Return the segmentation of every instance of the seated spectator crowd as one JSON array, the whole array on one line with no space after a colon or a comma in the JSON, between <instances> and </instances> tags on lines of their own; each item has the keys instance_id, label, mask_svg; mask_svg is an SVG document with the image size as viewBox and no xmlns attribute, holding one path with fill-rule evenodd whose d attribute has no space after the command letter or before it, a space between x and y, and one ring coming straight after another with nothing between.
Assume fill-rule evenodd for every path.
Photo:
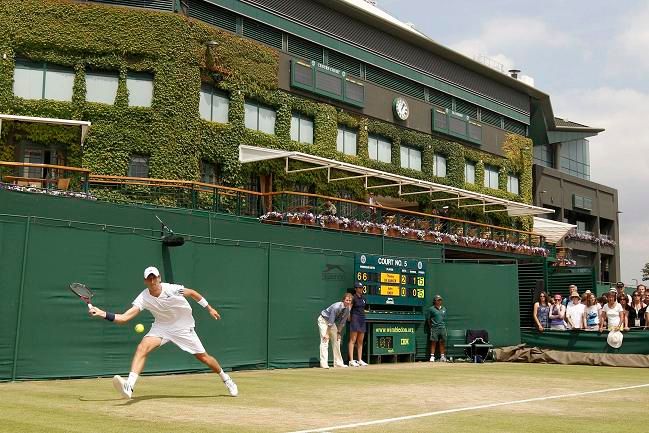
<instances>
[{"instance_id":1,"label":"seated spectator crowd","mask_svg":"<svg viewBox=\"0 0 649 433\"><path fill-rule=\"evenodd\" d=\"M625 294L625 284L619 281L615 287L611 287L607 293L598 298L588 289L580 296L577 286L571 284L569 297L564 299L561 294L556 293L551 297L543 291L539 293L533 308L533 318L537 329L540 333L547 329L554 330L563 330L610 331L614 330L627 331L631 329L646 329L649 325L649 293L643 284L638 285L632 295Z\"/></svg>"}]
</instances>

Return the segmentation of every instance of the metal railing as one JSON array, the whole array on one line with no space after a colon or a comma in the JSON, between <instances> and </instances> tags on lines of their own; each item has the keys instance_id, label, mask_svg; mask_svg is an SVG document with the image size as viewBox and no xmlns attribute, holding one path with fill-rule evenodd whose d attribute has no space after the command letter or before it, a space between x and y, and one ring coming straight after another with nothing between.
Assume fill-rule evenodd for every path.
<instances>
[{"instance_id":1,"label":"metal railing","mask_svg":"<svg viewBox=\"0 0 649 433\"><path fill-rule=\"evenodd\" d=\"M88 169L76 167L46 164L4 161L0 161L0 180L6 184L13 185L17 187L34 188L65 191L79 191L88 193L90 170Z\"/></svg>"}]
</instances>

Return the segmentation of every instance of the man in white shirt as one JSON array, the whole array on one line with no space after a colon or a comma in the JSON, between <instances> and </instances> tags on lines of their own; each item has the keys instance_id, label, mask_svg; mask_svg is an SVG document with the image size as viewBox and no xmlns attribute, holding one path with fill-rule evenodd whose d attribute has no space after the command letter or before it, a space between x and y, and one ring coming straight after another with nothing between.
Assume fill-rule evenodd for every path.
<instances>
[{"instance_id":1,"label":"man in white shirt","mask_svg":"<svg viewBox=\"0 0 649 433\"><path fill-rule=\"evenodd\" d=\"M190 297L209 312L215 320L221 319L219 313L196 291L177 284L162 283L158 269L152 266L146 268L144 272L144 282L147 288L141 292L133 302L133 306L123 314L117 314L105 311L95 307L90 308L90 314L118 324L126 323L135 317L144 309L149 310L155 319L150 331L144 337L138 346L134 355L129 376L127 380L117 375L113 378L114 387L126 398L130 400L136 382L144 367L148 354L157 348L169 342L176 344L182 350L192 354L220 376L232 397L238 395L238 388L228 374L223 371L217 360L206 352L199 338L194 331L195 323L192 313L192 308L185 298Z\"/></svg>"},{"instance_id":2,"label":"man in white shirt","mask_svg":"<svg viewBox=\"0 0 649 433\"><path fill-rule=\"evenodd\" d=\"M575 291L570 294L570 301L566 308L566 321L568 329L581 329L583 324L583 317L585 309L585 305L580 302L580 296L578 292Z\"/></svg>"}]
</instances>

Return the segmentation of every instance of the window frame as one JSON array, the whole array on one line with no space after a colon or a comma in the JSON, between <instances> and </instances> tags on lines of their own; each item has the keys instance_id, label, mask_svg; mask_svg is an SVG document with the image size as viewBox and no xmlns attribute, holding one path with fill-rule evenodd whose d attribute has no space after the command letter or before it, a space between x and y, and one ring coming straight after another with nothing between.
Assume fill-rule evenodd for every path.
<instances>
[{"instance_id":1,"label":"window frame","mask_svg":"<svg viewBox=\"0 0 649 433\"><path fill-rule=\"evenodd\" d=\"M340 123L337 126L336 148L338 152L348 155L353 156L357 156L358 148L358 134L357 130ZM348 147L347 142L345 139L346 133L354 134L354 142L353 144L354 153L347 152ZM342 135L343 138L342 143L342 151L338 145L340 144L338 138ZM353 146L350 143L349 147Z\"/></svg>"},{"instance_id":2,"label":"window frame","mask_svg":"<svg viewBox=\"0 0 649 433\"><path fill-rule=\"evenodd\" d=\"M434 153L433 158L433 175L437 177L443 178L447 177L447 159L445 155ZM444 170L442 175L439 171L439 167L440 165L439 163L442 159L444 163Z\"/></svg>"},{"instance_id":3,"label":"window frame","mask_svg":"<svg viewBox=\"0 0 649 433\"><path fill-rule=\"evenodd\" d=\"M74 95L74 83L76 79L76 74L73 68L51 63L45 62L32 61L27 59L16 59L14 66L13 84L12 89L13 96L28 100L48 100L66 102L72 102ZM30 96L23 96L16 94L16 84L21 82L16 79L16 69L34 72L39 72L40 78L40 95L37 99ZM50 74L57 72L66 74L71 80L70 87L65 89L69 94L69 99L55 99L46 97L48 73Z\"/></svg>"},{"instance_id":4,"label":"window frame","mask_svg":"<svg viewBox=\"0 0 649 433\"><path fill-rule=\"evenodd\" d=\"M149 155L141 154L131 154L129 158L128 177L143 178L150 178L150 164L149 166L150 157ZM135 176L137 168L135 164L139 163L135 159L142 159L145 164L146 168L146 176Z\"/></svg>"},{"instance_id":5,"label":"window frame","mask_svg":"<svg viewBox=\"0 0 649 433\"><path fill-rule=\"evenodd\" d=\"M152 107L154 98L155 86L155 75L151 72L141 71L128 71L126 78L126 84L128 96L128 107L148 108ZM128 83L141 83L144 82L150 83L151 88L150 97L147 95L148 99L146 105L135 104L136 101L132 101L131 97L133 93L132 90L132 84L130 87Z\"/></svg>"},{"instance_id":6,"label":"window frame","mask_svg":"<svg viewBox=\"0 0 649 433\"><path fill-rule=\"evenodd\" d=\"M277 112L275 108L271 106L261 103L255 100L244 100L244 128L260 132L271 135L275 135L275 131L277 119ZM273 131L269 132L265 130L260 129L260 110L265 110L273 113ZM255 128L250 128L246 121L247 117L247 107L254 107L256 113L255 124Z\"/></svg>"},{"instance_id":7,"label":"window frame","mask_svg":"<svg viewBox=\"0 0 649 433\"><path fill-rule=\"evenodd\" d=\"M508 192L516 195L520 195L520 178L518 175L510 173L507 178L507 190ZM516 188L514 192L513 188L513 180L516 180L515 184Z\"/></svg>"},{"instance_id":8,"label":"window frame","mask_svg":"<svg viewBox=\"0 0 649 433\"><path fill-rule=\"evenodd\" d=\"M313 144L314 142L315 124L314 119L302 113L298 112L292 112L291 117L291 123L290 132L291 140L301 143L308 144ZM302 140L303 122L309 122L311 126L311 130L310 141L306 141ZM297 140L293 139L294 125L294 120L296 120L297 126Z\"/></svg>"},{"instance_id":9,"label":"window frame","mask_svg":"<svg viewBox=\"0 0 649 433\"><path fill-rule=\"evenodd\" d=\"M476 163L472 161L466 161L465 159L464 176L464 182L468 184L472 184L475 185L476 183L475 175L476 171ZM467 174L467 169L469 166L472 167L473 172L472 173L472 181L469 181L468 178Z\"/></svg>"},{"instance_id":10,"label":"window frame","mask_svg":"<svg viewBox=\"0 0 649 433\"><path fill-rule=\"evenodd\" d=\"M201 103L202 99L199 99L199 117L203 120L211 122L225 124L229 123L229 116L230 100L229 95L225 92L208 83L202 83L199 92L200 98L202 98L204 93L209 94L210 98L209 104L210 114L209 119L202 116L201 109ZM214 117L215 109L215 100L217 99L226 101L227 108L225 109L226 115L225 121L221 121L221 119L216 119L216 121ZM209 89L209 92L204 91Z\"/></svg>"},{"instance_id":11,"label":"window frame","mask_svg":"<svg viewBox=\"0 0 649 433\"><path fill-rule=\"evenodd\" d=\"M368 134L368 155L371 160L391 164L392 162L392 150L393 142L386 137L376 134ZM388 153L388 159L381 158L381 145L387 145ZM371 146L374 144L376 148L375 152L376 158L373 158L372 155ZM385 149L382 150L385 152Z\"/></svg>"},{"instance_id":12,"label":"window frame","mask_svg":"<svg viewBox=\"0 0 649 433\"><path fill-rule=\"evenodd\" d=\"M497 166L485 165L484 168L484 179L483 183L484 187L494 189L499 189L499 169ZM495 173L496 177L495 188L491 183L491 177L490 173Z\"/></svg>"},{"instance_id":13,"label":"window frame","mask_svg":"<svg viewBox=\"0 0 649 433\"><path fill-rule=\"evenodd\" d=\"M86 70L85 73L84 79L86 87L85 102L95 103L109 105L114 105L116 99L119 86L119 82L120 78L118 71L112 71L90 70ZM102 101L96 100L92 100L88 99L88 89L92 87L89 86L88 79L89 76L101 76L106 77L115 78L115 87L111 102Z\"/></svg>"},{"instance_id":14,"label":"window frame","mask_svg":"<svg viewBox=\"0 0 649 433\"><path fill-rule=\"evenodd\" d=\"M410 169L416 171L422 171L421 162L422 164L422 151L416 148L409 146L404 145L400 145L400 167L403 168ZM419 168L415 168L411 166L411 152L417 152L419 155ZM407 150L408 159L408 163L404 166L403 156L404 152L404 149Z\"/></svg>"}]
</instances>

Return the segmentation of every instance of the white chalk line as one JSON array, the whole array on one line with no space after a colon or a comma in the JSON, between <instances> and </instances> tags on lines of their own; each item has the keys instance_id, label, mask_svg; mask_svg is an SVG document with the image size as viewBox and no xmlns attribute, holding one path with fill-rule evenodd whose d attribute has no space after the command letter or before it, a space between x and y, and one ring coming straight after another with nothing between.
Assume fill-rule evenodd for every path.
<instances>
[{"instance_id":1,"label":"white chalk line","mask_svg":"<svg viewBox=\"0 0 649 433\"><path fill-rule=\"evenodd\" d=\"M334 430L348 429L365 426L390 423L446 414L484 409L502 406L542 401L596 394L626 390L649 387L649 383L645 384L591 391L589 391L542 397L479 405L475 406L452 409L443 410L418 414L398 417L381 419L370 421L334 426L289 432L292 433L311 433L326 432Z\"/></svg>"}]
</instances>

